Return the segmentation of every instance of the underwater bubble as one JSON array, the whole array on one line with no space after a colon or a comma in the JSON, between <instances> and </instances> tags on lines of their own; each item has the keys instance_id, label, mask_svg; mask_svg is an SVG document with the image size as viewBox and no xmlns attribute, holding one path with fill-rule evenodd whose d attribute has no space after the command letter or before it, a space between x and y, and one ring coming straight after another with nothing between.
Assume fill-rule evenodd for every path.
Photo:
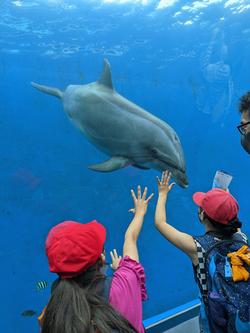
<instances>
[{"instance_id":1,"label":"underwater bubble","mask_svg":"<svg viewBox=\"0 0 250 333\"><path fill-rule=\"evenodd\" d=\"M190 20L187 21L182 24L187 25L192 25L194 22Z\"/></svg>"},{"instance_id":2,"label":"underwater bubble","mask_svg":"<svg viewBox=\"0 0 250 333\"><path fill-rule=\"evenodd\" d=\"M16 6L19 7L31 7L38 6L40 5L36 2L31 1L29 2L25 1L27 2L20 1L22 0L18 0L16 1L12 1L11 3Z\"/></svg>"},{"instance_id":3,"label":"underwater bubble","mask_svg":"<svg viewBox=\"0 0 250 333\"><path fill-rule=\"evenodd\" d=\"M49 35L53 34L53 32L49 30L45 29L45 30L40 29L42 30L32 30L32 33L39 35Z\"/></svg>"},{"instance_id":4,"label":"underwater bubble","mask_svg":"<svg viewBox=\"0 0 250 333\"><path fill-rule=\"evenodd\" d=\"M12 1L12 5L13 4L18 7L21 7L22 5L22 1L18 0L19 1Z\"/></svg>"},{"instance_id":5,"label":"underwater bubble","mask_svg":"<svg viewBox=\"0 0 250 333\"><path fill-rule=\"evenodd\" d=\"M40 43L38 43L37 46L40 47L45 47L46 45L46 43L42 42Z\"/></svg>"},{"instance_id":6,"label":"underwater bubble","mask_svg":"<svg viewBox=\"0 0 250 333\"><path fill-rule=\"evenodd\" d=\"M73 10L78 8L76 7L78 6L74 5L65 4L61 7L65 10Z\"/></svg>"},{"instance_id":7,"label":"underwater bubble","mask_svg":"<svg viewBox=\"0 0 250 333\"><path fill-rule=\"evenodd\" d=\"M115 56L119 56L123 55L123 52L120 50L112 49L108 49L104 51L104 55Z\"/></svg>"},{"instance_id":8,"label":"underwater bubble","mask_svg":"<svg viewBox=\"0 0 250 333\"><path fill-rule=\"evenodd\" d=\"M30 27L30 23L25 21L24 22L20 22L15 24L10 24L8 25L9 27L18 31L25 32L29 32L31 31Z\"/></svg>"},{"instance_id":9,"label":"underwater bubble","mask_svg":"<svg viewBox=\"0 0 250 333\"><path fill-rule=\"evenodd\" d=\"M52 44L53 51L54 50L59 50L65 45L63 44Z\"/></svg>"},{"instance_id":10,"label":"underwater bubble","mask_svg":"<svg viewBox=\"0 0 250 333\"><path fill-rule=\"evenodd\" d=\"M71 24L70 24L66 25L66 26L59 29L59 32L63 32L76 31L79 29L79 26Z\"/></svg>"},{"instance_id":11,"label":"underwater bubble","mask_svg":"<svg viewBox=\"0 0 250 333\"><path fill-rule=\"evenodd\" d=\"M48 50L43 54L46 56L51 56L55 54L56 53L52 50Z\"/></svg>"},{"instance_id":12,"label":"underwater bubble","mask_svg":"<svg viewBox=\"0 0 250 333\"><path fill-rule=\"evenodd\" d=\"M157 6L156 9L158 10L167 8L172 6L175 5L178 0L160 0L160 1Z\"/></svg>"},{"instance_id":13,"label":"underwater bubble","mask_svg":"<svg viewBox=\"0 0 250 333\"><path fill-rule=\"evenodd\" d=\"M66 54L73 54L79 52L80 48L79 46L69 46L71 47L67 47L63 49L63 53Z\"/></svg>"},{"instance_id":14,"label":"underwater bubble","mask_svg":"<svg viewBox=\"0 0 250 333\"><path fill-rule=\"evenodd\" d=\"M16 49L12 49L8 51L10 52L8 53L15 54L20 53L20 50Z\"/></svg>"},{"instance_id":15,"label":"underwater bubble","mask_svg":"<svg viewBox=\"0 0 250 333\"><path fill-rule=\"evenodd\" d=\"M179 11L177 12L173 15L173 17L177 17L177 16L181 15L181 12Z\"/></svg>"},{"instance_id":16,"label":"underwater bubble","mask_svg":"<svg viewBox=\"0 0 250 333\"><path fill-rule=\"evenodd\" d=\"M104 52L104 48L90 48L89 50L94 54L103 53Z\"/></svg>"},{"instance_id":17,"label":"underwater bubble","mask_svg":"<svg viewBox=\"0 0 250 333\"><path fill-rule=\"evenodd\" d=\"M20 50L18 49L3 49L0 51L11 54L16 54L20 53Z\"/></svg>"},{"instance_id":18,"label":"underwater bubble","mask_svg":"<svg viewBox=\"0 0 250 333\"><path fill-rule=\"evenodd\" d=\"M250 33L250 29L246 29L242 31L243 34L247 34Z\"/></svg>"},{"instance_id":19,"label":"underwater bubble","mask_svg":"<svg viewBox=\"0 0 250 333\"><path fill-rule=\"evenodd\" d=\"M141 39L142 40L139 39L137 40L135 40L134 43L138 45L143 45L149 42L147 41L149 40Z\"/></svg>"}]
</instances>

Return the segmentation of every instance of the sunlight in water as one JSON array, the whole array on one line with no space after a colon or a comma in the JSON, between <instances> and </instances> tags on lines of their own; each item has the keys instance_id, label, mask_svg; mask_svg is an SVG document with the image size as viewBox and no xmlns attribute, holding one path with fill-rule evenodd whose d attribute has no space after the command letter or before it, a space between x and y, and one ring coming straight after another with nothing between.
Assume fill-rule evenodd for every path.
<instances>
[{"instance_id":1,"label":"sunlight in water","mask_svg":"<svg viewBox=\"0 0 250 333\"><path fill-rule=\"evenodd\" d=\"M113 3L124 4L126 3L139 4L145 5L149 4L150 0L103 0L103 3Z\"/></svg>"},{"instance_id":2,"label":"sunlight in water","mask_svg":"<svg viewBox=\"0 0 250 333\"><path fill-rule=\"evenodd\" d=\"M185 13L196 14L204 10L212 5L218 5L222 4L226 8L230 9L232 14L239 14L246 11L250 9L249 0L197 0L189 2L183 6L183 2L179 0L76 0L72 5L72 1L66 0L14 0L10 3L17 7L33 7L47 4L52 5L59 6L65 10L69 10L78 8L82 4L87 2L87 1L93 4L121 4L140 5L145 6L153 4L155 10L162 10L167 9L174 6L179 6L177 14ZM192 24L191 21L187 21L186 25Z\"/></svg>"},{"instance_id":3,"label":"sunlight in water","mask_svg":"<svg viewBox=\"0 0 250 333\"><path fill-rule=\"evenodd\" d=\"M157 6L156 8L159 9L161 9L173 6L174 4L178 2L178 0L161 0Z\"/></svg>"}]
</instances>

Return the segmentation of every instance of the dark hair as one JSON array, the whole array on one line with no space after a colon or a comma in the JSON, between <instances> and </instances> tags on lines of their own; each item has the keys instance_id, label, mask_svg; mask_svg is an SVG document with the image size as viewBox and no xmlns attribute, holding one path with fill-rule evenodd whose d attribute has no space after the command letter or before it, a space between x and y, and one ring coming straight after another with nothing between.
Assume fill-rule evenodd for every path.
<instances>
[{"instance_id":1,"label":"dark hair","mask_svg":"<svg viewBox=\"0 0 250 333\"><path fill-rule=\"evenodd\" d=\"M247 112L248 112L250 116L250 91L249 91L245 93L240 99L239 109L240 113Z\"/></svg>"},{"instance_id":2,"label":"dark hair","mask_svg":"<svg viewBox=\"0 0 250 333\"><path fill-rule=\"evenodd\" d=\"M236 217L233 219L227 224L226 225L212 219L204 212L204 218L206 218L221 235L225 237L229 237L231 236L238 231L238 227L239 229L242 225L243 224L239 221L238 217Z\"/></svg>"},{"instance_id":3,"label":"dark hair","mask_svg":"<svg viewBox=\"0 0 250 333\"><path fill-rule=\"evenodd\" d=\"M100 272L101 262L99 261L83 273L75 278L69 279L59 279L53 288L51 297L46 309L42 325L41 333L110 333L112 329L126 333L135 333L136 331L129 322L118 313L102 296L98 295L98 291L100 291L100 285L104 286L105 276Z\"/></svg>"}]
</instances>

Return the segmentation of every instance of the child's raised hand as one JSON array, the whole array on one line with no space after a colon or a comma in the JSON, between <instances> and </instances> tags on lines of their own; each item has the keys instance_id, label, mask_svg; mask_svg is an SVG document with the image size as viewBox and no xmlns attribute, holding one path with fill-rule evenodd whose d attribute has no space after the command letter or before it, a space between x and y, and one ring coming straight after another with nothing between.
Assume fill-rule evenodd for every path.
<instances>
[{"instance_id":1,"label":"child's raised hand","mask_svg":"<svg viewBox=\"0 0 250 333\"><path fill-rule=\"evenodd\" d=\"M138 186L138 190L137 197L136 196L134 190L131 190L131 194L134 202L134 208L130 209L129 212L131 212L135 214L140 214L145 215L147 211L147 207L149 202L152 198L154 194L152 193L146 200L147 192L147 187L145 187L143 194L142 196L141 193L141 188L142 187Z\"/></svg>"},{"instance_id":2,"label":"child's raised hand","mask_svg":"<svg viewBox=\"0 0 250 333\"><path fill-rule=\"evenodd\" d=\"M162 174L161 180L159 177L157 177L158 189L159 194L167 194L171 191L175 184L174 182L170 184L169 184L171 176L171 172L170 172L166 170Z\"/></svg>"},{"instance_id":3,"label":"child's raised hand","mask_svg":"<svg viewBox=\"0 0 250 333\"><path fill-rule=\"evenodd\" d=\"M110 266L113 270L116 270L119 266L119 264L122 258L120 255L119 257L115 248L113 251L110 251L110 254L112 262Z\"/></svg>"}]
</instances>

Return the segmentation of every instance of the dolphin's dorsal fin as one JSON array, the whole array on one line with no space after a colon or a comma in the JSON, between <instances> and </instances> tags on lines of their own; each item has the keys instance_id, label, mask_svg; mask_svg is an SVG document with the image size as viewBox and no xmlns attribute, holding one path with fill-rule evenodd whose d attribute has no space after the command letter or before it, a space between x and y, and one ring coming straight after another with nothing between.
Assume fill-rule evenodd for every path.
<instances>
[{"instance_id":1,"label":"dolphin's dorsal fin","mask_svg":"<svg viewBox=\"0 0 250 333\"><path fill-rule=\"evenodd\" d=\"M113 89L112 76L111 72L110 65L107 59L104 59L104 64L102 73L99 80L98 79L98 83L104 85L109 88L112 89Z\"/></svg>"}]
</instances>

